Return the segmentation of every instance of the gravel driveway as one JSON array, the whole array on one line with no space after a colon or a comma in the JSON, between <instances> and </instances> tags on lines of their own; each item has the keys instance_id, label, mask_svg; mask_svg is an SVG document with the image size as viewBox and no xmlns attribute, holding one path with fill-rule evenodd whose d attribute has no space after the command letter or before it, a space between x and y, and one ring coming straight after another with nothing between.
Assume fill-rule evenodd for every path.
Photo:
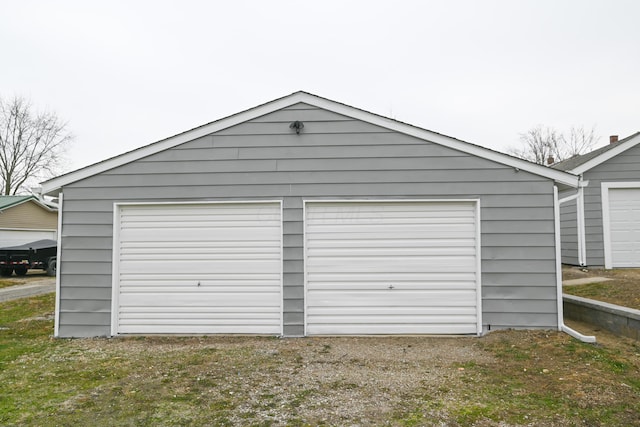
<instances>
[{"instance_id":1,"label":"gravel driveway","mask_svg":"<svg viewBox=\"0 0 640 427\"><path fill-rule=\"evenodd\" d=\"M38 295L55 292L55 278L46 276L27 276L27 281L25 278L15 279L9 279L16 282L16 285L3 288L0 288L0 302L6 301Z\"/></svg>"}]
</instances>

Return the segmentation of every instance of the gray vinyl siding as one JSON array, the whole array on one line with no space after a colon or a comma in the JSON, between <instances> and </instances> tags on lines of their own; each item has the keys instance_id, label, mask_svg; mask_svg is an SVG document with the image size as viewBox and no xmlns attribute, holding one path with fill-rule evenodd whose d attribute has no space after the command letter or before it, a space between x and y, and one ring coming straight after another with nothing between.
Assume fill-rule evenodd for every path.
<instances>
[{"instance_id":1,"label":"gray vinyl siding","mask_svg":"<svg viewBox=\"0 0 640 427\"><path fill-rule=\"evenodd\" d=\"M60 336L110 335L113 203L128 201L283 200L283 230L284 334L290 336L302 335L304 314L303 200L340 199L481 199L481 217L483 323L485 329L516 328L556 328L557 324L553 197L553 181L543 177L307 105L299 104L181 145L63 187L62 249L60 311ZM288 124L296 119L305 122L301 136L291 132Z\"/></svg>"},{"instance_id":2,"label":"gray vinyl siding","mask_svg":"<svg viewBox=\"0 0 640 427\"><path fill-rule=\"evenodd\" d=\"M601 183L606 182L640 181L640 146L636 146L583 173L584 180L588 180L589 184L585 189L585 222L587 257L587 266L604 266L604 246L602 212Z\"/></svg>"},{"instance_id":3,"label":"gray vinyl siding","mask_svg":"<svg viewBox=\"0 0 640 427\"><path fill-rule=\"evenodd\" d=\"M578 248L577 208L576 200L573 200L560 205L561 251L562 263L572 265L579 265ZM567 197L576 193L576 190L559 194L559 198Z\"/></svg>"}]
</instances>

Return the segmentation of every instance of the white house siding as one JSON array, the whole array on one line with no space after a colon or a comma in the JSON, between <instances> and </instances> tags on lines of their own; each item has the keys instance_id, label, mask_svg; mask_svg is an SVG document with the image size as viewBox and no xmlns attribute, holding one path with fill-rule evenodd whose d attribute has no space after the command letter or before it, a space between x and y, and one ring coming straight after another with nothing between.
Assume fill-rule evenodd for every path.
<instances>
[{"instance_id":1,"label":"white house siding","mask_svg":"<svg viewBox=\"0 0 640 427\"><path fill-rule=\"evenodd\" d=\"M307 105L298 104L63 187L64 201L59 336L93 336L110 334L113 202L142 201L283 200L283 227L284 335L293 336L304 334L303 223L303 200L336 199L479 199L481 203L481 254L483 322L485 329L557 327L552 181L533 174ZM291 131L289 124L296 119L305 123L300 136Z\"/></svg>"},{"instance_id":2,"label":"white house siding","mask_svg":"<svg viewBox=\"0 0 640 427\"><path fill-rule=\"evenodd\" d=\"M640 181L640 147L636 146L615 157L614 157L583 173L583 180L590 182L584 191L585 237L587 258L585 263L589 266L604 266L604 244L602 214L602 204L601 183L606 182L629 182ZM565 246L570 247L571 243L570 239L571 233L562 233L563 256L562 261L568 264L577 265L577 259L570 252L565 255L564 250ZM563 216L561 224L563 230L570 230L575 227L575 205L572 213L563 210Z\"/></svg>"}]
</instances>

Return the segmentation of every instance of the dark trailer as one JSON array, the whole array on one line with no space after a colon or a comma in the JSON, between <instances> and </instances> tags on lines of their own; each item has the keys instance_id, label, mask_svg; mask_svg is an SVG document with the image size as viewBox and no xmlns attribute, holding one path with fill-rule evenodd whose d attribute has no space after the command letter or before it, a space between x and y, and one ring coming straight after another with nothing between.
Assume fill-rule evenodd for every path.
<instances>
[{"instance_id":1,"label":"dark trailer","mask_svg":"<svg viewBox=\"0 0 640 427\"><path fill-rule=\"evenodd\" d=\"M9 247L0 248L0 274L6 277L11 276L14 271L19 276L23 276L27 274L28 269L41 269L46 271L49 276L54 276L56 273L57 242L54 240L44 239L20 245Z\"/></svg>"}]
</instances>

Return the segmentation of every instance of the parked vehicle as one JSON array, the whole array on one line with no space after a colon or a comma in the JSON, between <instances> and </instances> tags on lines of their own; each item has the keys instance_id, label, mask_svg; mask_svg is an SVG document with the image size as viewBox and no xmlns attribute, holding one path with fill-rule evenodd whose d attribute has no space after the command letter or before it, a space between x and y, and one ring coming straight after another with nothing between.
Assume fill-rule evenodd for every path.
<instances>
[{"instance_id":1,"label":"parked vehicle","mask_svg":"<svg viewBox=\"0 0 640 427\"><path fill-rule=\"evenodd\" d=\"M14 271L16 275L21 276L26 275L29 269L38 269L45 270L48 276L55 276L57 265L57 242L54 240L45 239L32 242L22 245L0 248L0 275L6 277L11 276Z\"/></svg>"}]
</instances>

